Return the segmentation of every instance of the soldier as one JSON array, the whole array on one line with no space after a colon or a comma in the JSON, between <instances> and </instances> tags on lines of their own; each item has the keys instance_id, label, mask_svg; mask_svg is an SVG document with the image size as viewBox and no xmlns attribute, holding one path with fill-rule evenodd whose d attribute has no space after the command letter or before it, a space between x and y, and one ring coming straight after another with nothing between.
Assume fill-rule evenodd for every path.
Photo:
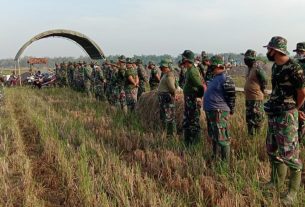
<instances>
[{"instance_id":1,"label":"soldier","mask_svg":"<svg viewBox=\"0 0 305 207\"><path fill-rule=\"evenodd\" d=\"M72 89L73 87L73 83L74 79L73 81L74 74L74 70L75 70L74 66L72 62L69 62L67 70L68 84Z\"/></svg>"},{"instance_id":2,"label":"soldier","mask_svg":"<svg viewBox=\"0 0 305 207\"><path fill-rule=\"evenodd\" d=\"M81 72L83 72L83 82L85 93L89 96L87 97L92 98L92 92L91 94L92 87L91 89L92 83L91 85L92 79L92 68L87 65L85 61L83 63L83 67Z\"/></svg>"},{"instance_id":3,"label":"soldier","mask_svg":"<svg viewBox=\"0 0 305 207\"><path fill-rule=\"evenodd\" d=\"M189 50L185 50L182 55L183 66L187 69L186 75L185 84L183 88L184 98L184 112L183 123L184 137L186 145L193 144L199 142L201 130L199 122L200 114L200 110L202 99L204 93L204 89L201 80L199 70L194 65L194 53Z\"/></svg>"},{"instance_id":4,"label":"soldier","mask_svg":"<svg viewBox=\"0 0 305 207\"><path fill-rule=\"evenodd\" d=\"M134 111L136 102L137 102L137 98L139 83L139 79L137 74L137 70L133 67L133 60L130 58L126 58L126 67L127 69L125 73L125 85L126 101L127 107L129 111Z\"/></svg>"},{"instance_id":5,"label":"soldier","mask_svg":"<svg viewBox=\"0 0 305 207\"><path fill-rule=\"evenodd\" d=\"M139 59L137 59L136 62L137 68L137 72L139 79L139 85L137 98L139 99L139 98L146 90L145 91L145 86L148 80L147 79L147 75L144 67L143 66L142 61Z\"/></svg>"},{"instance_id":6,"label":"soldier","mask_svg":"<svg viewBox=\"0 0 305 207\"><path fill-rule=\"evenodd\" d=\"M67 70L68 66L67 63L63 62L61 65L59 72L59 78L60 76L59 82L60 80L60 86L62 87L66 87L68 85L67 78Z\"/></svg>"},{"instance_id":7,"label":"soldier","mask_svg":"<svg viewBox=\"0 0 305 207\"><path fill-rule=\"evenodd\" d=\"M94 93L97 100L101 101L105 101L106 99L105 95L104 90L105 79L104 74L100 66L94 65L94 70L95 70L93 78L94 80Z\"/></svg>"},{"instance_id":8,"label":"soldier","mask_svg":"<svg viewBox=\"0 0 305 207\"><path fill-rule=\"evenodd\" d=\"M113 105L117 107L120 107L120 88L118 84L118 71L119 65L118 67L112 59L110 63L111 69L111 73L109 85L110 98L110 102L112 106Z\"/></svg>"},{"instance_id":9,"label":"soldier","mask_svg":"<svg viewBox=\"0 0 305 207\"><path fill-rule=\"evenodd\" d=\"M126 63L126 57L123 55L121 55L118 59L118 71L116 79L117 82L116 83L120 94L119 95L119 100L121 109L123 109L123 111L127 111L126 100L126 96L124 88L125 86L125 81Z\"/></svg>"},{"instance_id":10,"label":"soldier","mask_svg":"<svg viewBox=\"0 0 305 207\"><path fill-rule=\"evenodd\" d=\"M185 83L185 77L186 69L182 63L181 59L178 63L178 65L180 69L179 74L179 79L178 84L182 89Z\"/></svg>"},{"instance_id":11,"label":"soldier","mask_svg":"<svg viewBox=\"0 0 305 207\"><path fill-rule=\"evenodd\" d=\"M266 74L262 66L262 62L256 60L256 53L254 50L248 49L244 55L244 61L248 68L248 71L246 76L246 80L244 88L246 103L246 120L248 128L248 134L252 136L260 131L264 117L263 101L264 99L264 92L267 83Z\"/></svg>"},{"instance_id":12,"label":"soldier","mask_svg":"<svg viewBox=\"0 0 305 207\"><path fill-rule=\"evenodd\" d=\"M235 100L236 97L235 92L235 86L232 80L229 76L225 74L225 70L224 63L222 57L217 55L218 56L214 56L210 59L211 63L211 67L213 74L214 78L210 82L209 86L206 91L204 95L204 107L207 119L207 125L209 138L212 140L213 150L213 157L216 158L217 154L217 148L220 147L222 160L229 162L230 152L230 139L228 131L228 122L229 114L234 114Z\"/></svg>"},{"instance_id":13,"label":"soldier","mask_svg":"<svg viewBox=\"0 0 305 207\"><path fill-rule=\"evenodd\" d=\"M157 68L155 66L154 62L150 61L149 60L148 67L149 71L150 69L150 77L149 81L150 89L151 91L157 89L160 81L160 76L159 76Z\"/></svg>"},{"instance_id":14,"label":"soldier","mask_svg":"<svg viewBox=\"0 0 305 207\"><path fill-rule=\"evenodd\" d=\"M299 42L301 43L297 43L295 51L294 49L293 51L297 53L295 57L298 61L304 72L305 70L305 42ZM299 120L299 126L298 130L299 142L304 145L305 143L305 138L304 140L305 134L305 124L304 120L300 119ZM303 112L305 112L305 108L304 103L301 108L299 110Z\"/></svg>"},{"instance_id":15,"label":"soldier","mask_svg":"<svg viewBox=\"0 0 305 207\"><path fill-rule=\"evenodd\" d=\"M158 95L160 107L160 118L162 122L163 126L165 126L167 132L167 136L169 137L173 136L176 132L175 104L176 90L177 89L175 80L175 76L173 72L170 68L170 61L167 59L163 59L160 63L160 68L163 74L164 74L162 78L158 87Z\"/></svg>"},{"instance_id":16,"label":"soldier","mask_svg":"<svg viewBox=\"0 0 305 207\"><path fill-rule=\"evenodd\" d=\"M274 63L272 67L272 92L269 100L265 104L265 111L268 116L268 129L266 143L267 152L269 156L271 165L271 180L266 186L267 188L272 187L276 187L280 188L284 183L287 171L287 165L290 169L289 191L282 200L284 205L292 205L295 201L301 180L302 161L299 159L298 124L298 117L304 121L305 116L304 112L297 110L303 105L305 94L305 90L304 73L300 65L290 58L287 49L287 41L284 37L274 36L267 45L267 58Z\"/></svg>"}]
</instances>

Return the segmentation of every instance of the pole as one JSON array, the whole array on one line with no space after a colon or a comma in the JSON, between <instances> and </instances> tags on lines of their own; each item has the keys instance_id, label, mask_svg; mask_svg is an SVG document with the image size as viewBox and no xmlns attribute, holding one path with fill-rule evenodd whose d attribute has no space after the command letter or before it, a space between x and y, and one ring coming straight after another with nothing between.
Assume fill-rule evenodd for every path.
<instances>
[{"instance_id":1,"label":"pole","mask_svg":"<svg viewBox=\"0 0 305 207\"><path fill-rule=\"evenodd\" d=\"M22 86L21 77L21 73L19 60L18 58L17 63L19 74L19 80L20 86Z\"/></svg>"}]
</instances>

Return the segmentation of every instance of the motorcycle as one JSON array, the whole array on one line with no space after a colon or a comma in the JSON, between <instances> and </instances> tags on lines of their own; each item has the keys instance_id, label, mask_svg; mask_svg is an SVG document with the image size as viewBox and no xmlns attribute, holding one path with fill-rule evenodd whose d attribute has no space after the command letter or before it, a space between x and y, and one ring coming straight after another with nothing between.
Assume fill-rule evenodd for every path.
<instances>
[{"instance_id":1,"label":"motorcycle","mask_svg":"<svg viewBox=\"0 0 305 207\"><path fill-rule=\"evenodd\" d=\"M33 86L36 87L38 87L40 89L46 87L56 86L55 85L56 79L56 75L54 74L44 73L46 74L43 74L39 76L35 76L33 80L33 78L31 78L27 81L33 81L33 82Z\"/></svg>"}]
</instances>

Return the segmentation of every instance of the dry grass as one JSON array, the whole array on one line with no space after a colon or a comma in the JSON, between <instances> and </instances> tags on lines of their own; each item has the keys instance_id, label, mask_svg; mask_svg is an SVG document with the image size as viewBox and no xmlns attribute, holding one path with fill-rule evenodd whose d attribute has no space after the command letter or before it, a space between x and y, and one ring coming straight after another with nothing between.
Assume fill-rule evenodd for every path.
<instances>
[{"instance_id":1,"label":"dry grass","mask_svg":"<svg viewBox=\"0 0 305 207\"><path fill-rule=\"evenodd\" d=\"M134 114L125 115L121 112L105 104L88 99L81 94L65 89L32 90L31 89L10 89L6 91L6 101L0 111L5 114L0 121L1 137L0 148L1 158L1 184L0 205L5 206L146 206L280 206L278 196L275 191L273 198L265 198L263 194L264 190L259 186L268 180L270 171L264 144L264 138L266 134L265 126L261 135L251 138L246 135L243 96L238 96L237 106L238 110L235 115L230 118L230 129L232 140L232 149L231 164L228 168L219 161L211 161L211 146L207 137L204 121L203 126L202 142L198 146L189 149L185 148L179 136L174 139L167 139L162 131L157 131L147 125L150 121L158 120L158 115L146 118L146 122L139 121L139 117ZM301 206L305 204L303 188L299 195L297 205ZM145 108L143 113L155 114L158 107ZM151 97L150 103L157 104L155 97ZM59 204L48 197L58 197ZM30 145L37 154L31 155ZM304 151L300 154L304 161ZM33 138L25 140L25 136Z\"/></svg>"}]
</instances>

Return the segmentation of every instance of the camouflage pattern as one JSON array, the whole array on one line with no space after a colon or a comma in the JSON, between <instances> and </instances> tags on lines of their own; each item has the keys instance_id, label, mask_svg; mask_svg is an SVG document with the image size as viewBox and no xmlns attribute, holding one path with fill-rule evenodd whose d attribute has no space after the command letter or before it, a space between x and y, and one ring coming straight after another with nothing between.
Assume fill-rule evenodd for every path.
<instances>
[{"instance_id":1,"label":"camouflage pattern","mask_svg":"<svg viewBox=\"0 0 305 207\"><path fill-rule=\"evenodd\" d=\"M124 67L120 67L118 70L118 72L116 76L116 84L118 84L114 87L118 87L117 88L119 92L119 99L120 107L123 109L126 105L126 94L124 89L125 81L125 76L126 68Z\"/></svg>"},{"instance_id":2,"label":"camouflage pattern","mask_svg":"<svg viewBox=\"0 0 305 207\"><path fill-rule=\"evenodd\" d=\"M156 76L157 76L158 72L157 68L155 67L151 69L150 78L149 80L150 88L151 91L157 89L160 81L158 80Z\"/></svg>"},{"instance_id":3,"label":"camouflage pattern","mask_svg":"<svg viewBox=\"0 0 305 207\"><path fill-rule=\"evenodd\" d=\"M288 62L283 65L279 66L274 64L272 68L272 92L268 101L265 105L265 111L269 113L277 112L286 111L296 108L296 101L297 95L296 90L305 87L304 74L303 70L300 65L295 62L295 61L290 59Z\"/></svg>"},{"instance_id":4,"label":"camouflage pattern","mask_svg":"<svg viewBox=\"0 0 305 207\"><path fill-rule=\"evenodd\" d=\"M84 87L85 93L89 96L87 97L92 97L92 92L91 94L92 88L91 89L92 81L92 68L89 66L84 65L83 67L83 71L84 75L83 74Z\"/></svg>"},{"instance_id":5,"label":"camouflage pattern","mask_svg":"<svg viewBox=\"0 0 305 207\"><path fill-rule=\"evenodd\" d=\"M256 59L256 51L252 50L253 49L248 49L245 54L243 54L245 59L249 59L254 60Z\"/></svg>"},{"instance_id":6,"label":"camouflage pattern","mask_svg":"<svg viewBox=\"0 0 305 207\"><path fill-rule=\"evenodd\" d=\"M99 67L95 67L94 74L93 73L94 87L94 93L97 100L105 101L106 99L104 91L105 78L102 69Z\"/></svg>"},{"instance_id":7,"label":"camouflage pattern","mask_svg":"<svg viewBox=\"0 0 305 207\"><path fill-rule=\"evenodd\" d=\"M74 75L74 69L75 69L72 63L69 63L67 70L68 85L71 87L74 87L74 83L73 85L74 79L73 81Z\"/></svg>"},{"instance_id":8,"label":"camouflage pattern","mask_svg":"<svg viewBox=\"0 0 305 207\"><path fill-rule=\"evenodd\" d=\"M263 101L257 100L246 100L246 120L248 128L248 133L251 135L253 135L258 132L261 128L263 123L264 117L264 108Z\"/></svg>"},{"instance_id":9,"label":"camouflage pattern","mask_svg":"<svg viewBox=\"0 0 305 207\"><path fill-rule=\"evenodd\" d=\"M287 40L284 38L279 36L276 36L272 37L272 38L268 44L269 45L263 46L265 47L273 49L286 55L289 55L289 52L287 50Z\"/></svg>"},{"instance_id":10,"label":"camouflage pattern","mask_svg":"<svg viewBox=\"0 0 305 207\"><path fill-rule=\"evenodd\" d=\"M299 120L299 126L298 130L299 142L303 145L305 145L305 121L303 120ZM298 62L302 68L304 72L305 75L305 61L304 59L300 59ZM305 104L304 103L300 109L298 110L305 112Z\"/></svg>"},{"instance_id":11,"label":"camouflage pattern","mask_svg":"<svg viewBox=\"0 0 305 207\"><path fill-rule=\"evenodd\" d=\"M184 140L187 142L197 142L200 140L196 140L196 139L195 135L199 133L200 133L201 129L199 121L200 117L200 105L199 107L196 101L197 96L193 95L186 95L185 93L184 100L184 107L183 126L184 132L188 134L189 135L188 138L192 140Z\"/></svg>"},{"instance_id":12,"label":"camouflage pattern","mask_svg":"<svg viewBox=\"0 0 305 207\"><path fill-rule=\"evenodd\" d=\"M214 55L216 56L212 56L210 60L211 65L213 66L217 66L217 67L225 65L224 64L223 57L219 55Z\"/></svg>"},{"instance_id":13,"label":"camouflage pattern","mask_svg":"<svg viewBox=\"0 0 305 207\"><path fill-rule=\"evenodd\" d=\"M171 132L171 130L175 130L176 129L171 129L171 127L175 127L176 123L175 106L175 101L174 97L172 97L170 93L159 93L158 96L160 108L160 118L163 125L167 130L168 134L169 135L175 132Z\"/></svg>"},{"instance_id":14,"label":"camouflage pattern","mask_svg":"<svg viewBox=\"0 0 305 207\"><path fill-rule=\"evenodd\" d=\"M230 145L230 138L228 130L228 122L229 112L227 111L215 110L217 111L205 111L207 120L207 123L208 135L211 140L217 144L221 146L226 146Z\"/></svg>"},{"instance_id":15,"label":"camouflage pattern","mask_svg":"<svg viewBox=\"0 0 305 207\"><path fill-rule=\"evenodd\" d=\"M135 81L137 77L137 72L134 68L130 68L126 70L125 75L125 85L126 103L127 107L129 111L134 111L137 100L138 88L129 81L128 78L131 76Z\"/></svg>"},{"instance_id":16,"label":"camouflage pattern","mask_svg":"<svg viewBox=\"0 0 305 207\"><path fill-rule=\"evenodd\" d=\"M185 81L185 76L187 69L185 67L181 67L180 70L179 75L179 79L178 84L182 89L184 87Z\"/></svg>"},{"instance_id":17,"label":"camouflage pattern","mask_svg":"<svg viewBox=\"0 0 305 207\"><path fill-rule=\"evenodd\" d=\"M117 79L118 75L118 69L116 68L112 68L111 78L109 84L108 88L109 90L109 95L110 93L109 100L110 104L117 107L120 107L120 87L119 87Z\"/></svg>"},{"instance_id":18,"label":"camouflage pattern","mask_svg":"<svg viewBox=\"0 0 305 207\"><path fill-rule=\"evenodd\" d=\"M280 163L284 162L287 166L293 169L300 170L302 169L302 164L299 158L299 151L298 132L297 134L298 126L298 113L297 108L293 110L288 111L275 115L269 115L268 124L268 131L267 135L266 144L267 152L270 158L270 160L276 163Z\"/></svg>"},{"instance_id":19,"label":"camouflage pattern","mask_svg":"<svg viewBox=\"0 0 305 207\"><path fill-rule=\"evenodd\" d=\"M305 51L305 42L299 42L301 43L297 43L296 48L296 49L292 51L294 52L301 51Z\"/></svg>"},{"instance_id":20,"label":"camouflage pattern","mask_svg":"<svg viewBox=\"0 0 305 207\"><path fill-rule=\"evenodd\" d=\"M206 74L205 72L204 80L208 87L208 84L213 78L214 77L212 68L213 67L209 66L207 68Z\"/></svg>"},{"instance_id":21,"label":"camouflage pattern","mask_svg":"<svg viewBox=\"0 0 305 207\"><path fill-rule=\"evenodd\" d=\"M105 94L107 98L108 101L110 101L111 93L111 83L112 73L112 69L111 67L108 63L104 65L103 69L105 77L106 82L105 85Z\"/></svg>"},{"instance_id":22,"label":"camouflage pattern","mask_svg":"<svg viewBox=\"0 0 305 207\"><path fill-rule=\"evenodd\" d=\"M60 87L64 87L68 85L67 76L67 66L64 62L57 71L56 77L57 77L58 84Z\"/></svg>"},{"instance_id":23,"label":"camouflage pattern","mask_svg":"<svg viewBox=\"0 0 305 207\"><path fill-rule=\"evenodd\" d=\"M139 78L139 82L138 95L137 94L138 98L143 94L141 93L144 93L146 91L145 86L148 80L147 75L145 69L142 64L138 64L137 69L137 73Z\"/></svg>"}]
</instances>

